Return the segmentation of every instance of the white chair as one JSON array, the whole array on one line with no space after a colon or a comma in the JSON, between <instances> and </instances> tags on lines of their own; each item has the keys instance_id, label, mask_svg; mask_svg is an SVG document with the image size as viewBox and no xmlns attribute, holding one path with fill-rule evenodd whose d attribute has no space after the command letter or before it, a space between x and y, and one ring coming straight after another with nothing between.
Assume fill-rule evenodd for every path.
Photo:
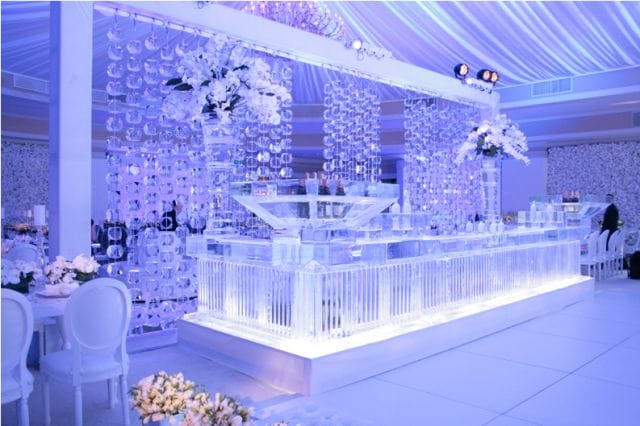
<instances>
[{"instance_id":1,"label":"white chair","mask_svg":"<svg viewBox=\"0 0 640 426\"><path fill-rule=\"evenodd\" d=\"M41 267L43 262L41 254L39 249L35 245L27 243L19 242L14 245L5 256L8 259L13 261L18 260L37 263L35 264Z\"/></svg>"},{"instance_id":2,"label":"white chair","mask_svg":"<svg viewBox=\"0 0 640 426\"><path fill-rule=\"evenodd\" d=\"M20 293L7 289L1 289L2 298L1 311L2 322L1 331L1 365L2 369L1 382L2 394L1 392L2 403L20 400L20 425L29 426L28 398L33 388L33 378L26 365L27 355L33 332L33 316L32 309L26 297Z\"/></svg>"},{"instance_id":3,"label":"white chair","mask_svg":"<svg viewBox=\"0 0 640 426\"><path fill-rule=\"evenodd\" d=\"M607 251L606 247L607 239L609 234L609 230L605 230L598 236L596 257L597 267L595 278L600 280L606 276L607 258Z\"/></svg>"},{"instance_id":4,"label":"white chair","mask_svg":"<svg viewBox=\"0 0 640 426\"><path fill-rule=\"evenodd\" d=\"M615 246L614 249L614 256L615 268L617 272L623 271L624 263L624 247L626 236L626 232L621 231Z\"/></svg>"},{"instance_id":5,"label":"white chair","mask_svg":"<svg viewBox=\"0 0 640 426\"><path fill-rule=\"evenodd\" d=\"M41 358L40 365L43 381L45 425L50 424L50 395L49 385L50 379L71 383L75 390L75 426L82 426L82 384L105 380L109 380L109 407L114 408L113 380L119 378L124 425L130 424L127 394L127 377L129 361L126 349L126 339L131 313L131 300L129 292L124 284L112 278L97 278L83 285L72 293L65 309L64 320L64 332L71 349L51 353Z\"/></svg>"},{"instance_id":6,"label":"white chair","mask_svg":"<svg viewBox=\"0 0 640 426\"><path fill-rule=\"evenodd\" d=\"M615 270L616 258L616 249L619 243L619 239L621 235L620 230L615 230L611 235L608 240L606 251L606 259L608 276L612 276Z\"/></svg>"},{"instance_id":7,"label":"white chair","mask_svg":"<svg viewBox=\"0 0 640 426\"><path fill-rule=\"evenodd\" d=\"M581 266L586 266L589 276L594 277L597 271L598 264L597 257L597 248L599 233L598 231L594 231L586 237L587 248L587 252L581 256Z\"/></svg>"}]
</instances>

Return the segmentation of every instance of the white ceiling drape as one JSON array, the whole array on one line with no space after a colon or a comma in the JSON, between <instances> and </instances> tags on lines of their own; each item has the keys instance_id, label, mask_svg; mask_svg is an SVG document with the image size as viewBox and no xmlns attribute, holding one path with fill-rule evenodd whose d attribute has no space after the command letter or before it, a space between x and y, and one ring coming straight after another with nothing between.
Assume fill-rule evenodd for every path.
<instances>
[{"instance_id":1,"label":"white ceiling drape","mask_svg":"<svg viewBox=\"0 0 640 426\"><path fill-rule=\"evenodd\" d=\"M497 70L501 76L500 86L509 86L562 77L579 75L640 65L640 2L623 2L323 2L330 8L343 17L350 34L356 34L365 41L389 49L396 58L449 76L456 63L467 62L473 73L482 68ZM47 80L49 75L48 2L2 2L2 70ZM294 79L294 97L298 103L320 103L327 71L314 67L298 66L298 77ZM106 83L107 45L106 32L114 19L94 12L94 89L104 89ZM150 25L138 24L138 34L150 31ZM382 97L387 98L398 95L389 89ZM231 7L243 7L242 2L227 2Z\"/></svg>"}]
</instances>

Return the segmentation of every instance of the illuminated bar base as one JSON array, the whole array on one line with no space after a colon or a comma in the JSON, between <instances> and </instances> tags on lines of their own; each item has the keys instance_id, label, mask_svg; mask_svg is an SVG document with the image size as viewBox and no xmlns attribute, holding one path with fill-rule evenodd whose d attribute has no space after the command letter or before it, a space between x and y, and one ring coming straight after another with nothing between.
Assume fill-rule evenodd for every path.
<instances>
[{"instance_id":1,"label":"illuminated bar base","mask_svg":"<svg viewBox=\"0 0 640 426\"><path fill-rule=\"evenodd\" d=\"M541 229L504 233L498 241L487 235L479 236L403 238L394 242L378 240L356 244L360 261L343 264L332 263L330 253L339 252L339 245L308 254L312 259L303 264L287 263L283 259L300 259L306 251L304 241L283 248L273 243L270 251L231 241L215 249L202 251L199 260L199 310L178 323L178 338L182 345L216 361L281 388L307 395L315 394L366 378L456 346L590 297L593 291L593 280L579 275L579 241L569 233ZM270 259L256 259L256 253L269 253ZM234 248L244 247L239 254Z\"/></svg>"}]
</instances>

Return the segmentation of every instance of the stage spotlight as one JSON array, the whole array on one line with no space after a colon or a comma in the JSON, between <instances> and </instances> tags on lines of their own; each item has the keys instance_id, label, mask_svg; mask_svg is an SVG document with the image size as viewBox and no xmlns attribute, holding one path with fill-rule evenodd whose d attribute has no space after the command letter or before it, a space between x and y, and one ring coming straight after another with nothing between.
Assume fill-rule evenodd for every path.
<instances>
[{"instance_id":1,"label":"stage spotlight","mask_svg":"<svg viewBox=\"0 0 640 426\"><path fill-rule=\"evenodd\" d=\"M457 79L464 80L466 76L467 76L469 72L469 68L467 64L462 63L455 65L454 70L455 76Z\"/></svg>"},{"instance_id":2,"label":"stage spotlight","mask_svg":"<svg viewBox=\"0 0 640 426\"><path fill-rule=\"evenodd\" d=\"M490 82L494 84L494 85L498 82L500 78L498 73L495 71L491 71L490 80Z\"/></svg>"},{"instance_id":3,"label":"stage spotlight","mask_svg":"<svg viewBox=\"0 0 640 426\"><path fill-rule=\"evenodd\" d=\"M476 74L477 79L486 82L490 82L491 80L491 71L487 69L482 69Z\"/></svg>"},{"instance_id":4,"label":"stage spotlight","mask_svg":"<svg viewBox=\"0 0 640 426\"><path fill-rule=\"evenodd\" d=\"M362 40L356 39L352 41L351 48L355 50L358 50L362 48L363 44Z\"/></svg>"}]
</instances>

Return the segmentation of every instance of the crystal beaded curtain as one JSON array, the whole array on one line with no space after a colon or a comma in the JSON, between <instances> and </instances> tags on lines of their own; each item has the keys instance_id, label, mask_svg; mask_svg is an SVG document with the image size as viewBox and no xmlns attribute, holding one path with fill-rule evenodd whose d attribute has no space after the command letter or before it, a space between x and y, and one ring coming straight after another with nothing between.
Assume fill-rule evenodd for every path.
<instances>
[{"instance_id":1,"label":"crystal beaded curtain","mask_svg":"<svg viewBox=\"0 0 640 426\"><path fill-rule=\"evenodd\" d=\"M236 154L235 181L248 181L289 179L293 177L292 135L293 131L292 123L293 117L292 102L288 100L282 103L280 111L281 122L277 125L259 123L257 118L247 111L244 121L238 126L237 138L240 144ZM254 215L249 213L245 208L235 201L231 199L231 205L235 215L236 226L239 234L257 238L270 238L271 227ZM281 84L291 92L293 80L292 62L286 59L263 54L255 53L271 65L272 83Z\"/></svg>"},{"instance_id":2,"label":"crystal beaded curtain","mask_svg":"<svg viewBox=\"0 0 640 426\"><path fill-rule=\"evenodd\" d=\"M427 213L432 217L432 222L439 224L442 232L449 232L464 224L468 218L480 212L482 204L482 193L479 176L479 166L477 162L465 162L460 166L454 164L457 149L473 126L473 122L478 122L481 112L478 108L459 104L441 99L422 97L407 97L405 101L404 115L405 137L405 150L404 189L409 195L413 211Z\"/></svg>"},{"instance_id":3,"label":"crystal beaded curtain","mask_svg":"<svg viewBox=\"0 0 640 426\"><path fill-rule=\"evenodd\" d=\"M108 47L107 83L108 107L106 156L108 169L106 178L108 203L106 231L108 236L106 253L111 263L107 268L110 275L122 280L129 286L135 303L131 331L137 333L152 329L172 327L182 314L195 309L197 292L195 260L186 256L186 237L192 233L200 233L205 228L209 205L209 188L201 126L199 121L182 122L171 119L161 111L163 97L173 88L164 84L167 80L178 76L177 65L186 52L203 45L207 41L202 37L128 19L115 18L107 33ZM290 102L283 105L280 124L276 126L259 124L254 117L248 116L233 129L239 145L235 153L233 175L233 181L288 178L293 176L291 151L292 111ZM269 237L269 229L265 224L247 214L244 208L234 203L234 224L241 233L257 237ZM291 90L293 74L290 61L255 53L271 64L273 79Z\"/></svg>"},{"instance_id":4,"label":"crystal beaded curtain","mask_svg":"<svg viewBox=\"0 0 640 426\"><path fill-rule=\"evenodd\" d=\"M197 124L176 123L160 112L161 97L171 88L163 85L163 81L176 76L176 63L185 52L203 41L194 36L182 35L172 38L168 30L152 25L150 31L142 31L140 27L149 25L130 20L115 19L107 34L109 40L107 73L109 77L107 87L109 116L106 125L109 134L106 147L108 208L106 230L108 238L107 255L112 263L107 268L110 275L122 280L128 285L134 302L130 332L136 333L159 328L172 328L177 318L195 309L197 291L195 261L185 255L185 238L191 232L201 232L206 222L207 190L201 131ZM172 218L165 212L174 210L177 229Z\"/></svg>"},{"instance_id":5,"label":"crystal beaded curtain","mask_svg":"<svg viewBox=\"0 0 640 426\"><path fill-rule=\"evenodd\" d=\"M356 79L350 82L339 80L335 80L325 85L324 116L323 158L324 156L323 170L330 175L335 175L344 180L375 182L379 182L381 171L380 140L380 100L371 83Z\"/></svg>"},{"instance_id":6,"label":"crystal beaded curtain","mask_svg":"<svg viewBox=\"0 0 640 426\"><path fill-rule=\"evenodd\" d=\"M292 105L291 101L284 101L280 112L281 120L280 125L271 125L258 122L257 118L248 113L242 126L244 130L239 133L239 137L242 143L242 147L240 156L244 166L239 176L243 181L288 179L294 175L291 165L293 159L291 153L293 128L291 123L293 118ZM291 61L282 58L262 57L271 64L272 72L272 82L285 86L291 93L293 74Z\"/></svg>"}]
</instances>

